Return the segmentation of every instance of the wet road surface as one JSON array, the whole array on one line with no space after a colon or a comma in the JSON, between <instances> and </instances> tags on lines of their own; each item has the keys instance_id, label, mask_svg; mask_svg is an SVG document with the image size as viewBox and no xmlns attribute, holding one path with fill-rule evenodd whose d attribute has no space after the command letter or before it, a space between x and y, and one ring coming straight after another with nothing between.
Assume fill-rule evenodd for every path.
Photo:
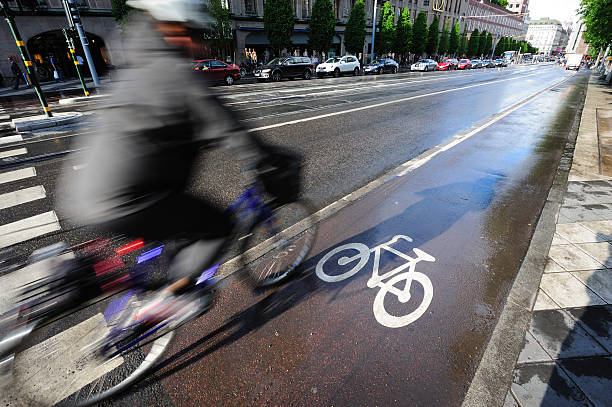
<instances>
[{"instance_id":1,"label":"wet road surface","mask_svg":"<svg viewBox=\"0 0 612 407\"><path fill-rule=\"evenodd\" d=\"M255 293L236 280L221 293L217 306L204 317L182 329L167 358L152 377L115 402L121 405L386 405L459 405L528 245L583 91L584 77L579 75L544 93L512 113L401 177L396 177L323 222L313 254L295 279L276 289ZM505 71L478 71L457 75L388 77L384 93L362 78L345 78L328 86L348 84L353 90L320 102L326 106L310 106L313 111L288 113L285 101L268 101L290 87L287 83L271 86L266 95L257 95L259 84L245 96L246 87L233 89L225 96L249 99L244 115L255 127L278 126L260 130L266 139L299 149L307 154L306 195L320 208L357 189L387 171L537 92L570 76L552 66L511 68ZM372 249L401 234L413 240L400 239L393 248L415 258L414 247L434 257L436 261L420 261L414 270L425 275L412 284L410 300L403 305L392 292L382 296L379 288L366 287L374 266L374 256L352 277L336 282L323 281L314 270L325 255L338 246L358 242ZM233 172L231 163L206 163L194 180L194 192L211 194L219 203L224 203L237 193L219 174ZM404 316L416 310L431 293L431 302L414 322L394 328L379 323L380 315ZM354 267L357 260L339 266L340 253L327 259L322 269L332 277ZM395 255L383 253L380 258L380 275L406 263ZM61 161L46 162L41 175L52 184ZM297 98L308 99L299 88L324 82L313 81L288 92ZM31 248L58 237L30 241ZM73 231L75 240L85 236ZM377 297L384 300L374 309ZM404 280L394 285L402 289ZM22 208L13 210L16 217Z\"/></svg>"}]
</instances>

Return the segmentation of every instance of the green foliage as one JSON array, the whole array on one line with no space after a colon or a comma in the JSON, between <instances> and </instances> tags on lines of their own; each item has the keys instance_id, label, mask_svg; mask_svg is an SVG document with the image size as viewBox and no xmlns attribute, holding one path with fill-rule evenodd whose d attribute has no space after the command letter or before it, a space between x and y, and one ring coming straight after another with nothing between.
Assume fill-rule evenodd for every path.
<instances>
[{"instance_id":1,"label":"green foliage","mask_svg":"<svg viewBox=\"0 0 612 407\"><path fill-rule=\"evenodd\" d=\"M443 56L448 52L449 46L449 28L448 21L447 21L444 26L443 31L440 37L438 49L438 53Z\"/></svg>"},{"instance_id":2,"label":"green foliage","mask_svg":"<svg viewBox=\"0 0 612 407\"><path fill-rule=\"evenodd\" d=\"M508 6L508 0L489 0L493 3L501 6L505 8L506 7Z\"/></svg>"},{"instance_id":3,"label":"green foliage","mask_svg":"<svg viewBox=\"0 0 612 407\"><path fill-rule=\"evenodd\" d=\"M127 0L111 0L111 12L114 18L120 25L124 23L130 13L133 9L126 5Z\"/></svg>"},{"instance_id":4,"label":"green foliage","mask_svg":"<svg viewBox=\"0 0 612 407\"><path fill-rule=\"evenodd\" d=\"M332 1L328 0L315 0L313 5L312 12L308 27L308 41L309 47L321 53L328 52L333 42L333 38L335 31L335 18Z\"/></svg>"},{"instance_id":5,"label":"green foliage","mask_svg":"<svg viewBox=\"0 0 612 407\"><path fill-rule=\"evenodd\" d=\"M497 55L501 55L507 50L506 47L506 37L501 37L496 47L496 53Z\"/></svg>"},{"instance_id":6,"label":"green foliage","mask_svg":"<svg viewBox=\"0 0 612 407\"><path fill-rule=\"evenodd\" d=\"M449 54L454 55L458 52L460 44L460 24L457 22L452 28L450 33L449 40L448 52Z\"/></svg>"},{"instance_id":7,"label":"green foliage","mask_svg":"<svg viewBox=\"0 0 612 407\"><path fill-rule=\"evenodd\" d=\"M479 42L480 38L479 31L478 29L474 29L469 39L467 50L467 52L468 56L472 57L477 55L479 50Z\"/></svg>"},{"instance_id":8,"label":"green foliage","mask_svg":"<svg viewBox=\"0 0 612 407\"><path fill-rule=\"evenodd\" d=\"M478 42L478 47L477 54L478 56L482 55L486 53L487 34L487 31L482 31L480 34Z\"/></svg>"},{"instance_id":9,"label":"green foliage","mask_svg":"<svg viewBox=\"0 0 612 407\"><path fill-rule=\"evenodd\" d=\"M424 12L421 11L417 16L413 28L412 53L416 54L417 57L421 57L425 50L425 47L428 37L427 18Z\"/></svg>"},{"instance_id":10,"label":"green foliage","mask_svg":"<svg viewBox=\"0 0 612 407\"><path fill-rule=\"evenodd\" d=\"M291 2L291 0L267 0L264 9L264 31L273 50L279 55L281 51L291 45L291 38L294 28L294 17ZM329 2L329 0L316 0L319 1L325 1Z\"/></svg>"},{"instance_id":11,"label":"green foliage","mask_svg":"<svg viewBox=\"0 0 612 407\"><path fill-rule=\"evenodd\" d=\"M487 33L485 45L485 53L490 56L491 53L493 49L493 37L491 33Z\"/></svg>"},{"instance_id":12,"label":"green foliage","mask_svg":"<svg viewBox=\"0 0 612 407\"><path fill-rule=\"evenodd\" d=\"M604 48L612 42L612 0L581 0L579 12L582 16L586 29L583 35L584 40L592 46L598 48Z\"/></svg>"},{"instance_id":13,"label":"green foliage","mask_svg":"<svg viewBox=\"0 0 612 407\"><path fill-rule=\"evenodd\" d=\"M357 0L350 14L349 19L345 28L344 40L346 51L352 54L357 55L363 51L366 34L365 5L363 0Z\"/></svg>"},{"instance_id":14,"label":"green foliage","mask_svg":"<svg viewBox=\"0 0 612 407\"><path fill-rule=\"evenodd\" d=\"M382 5L378 22L378 30L375 37L375 51L379 54L385 54L391 52L395 34L395 30L393 8L388 0Z\"/></svg>"},{"instance_id":15,"label":"green foliage","mask_svg":"<svg viewBox=\"0 0 612 407\"><path fill-rule=\"evenodd\" d=\"M458 52L459 55L462 56L467 53L468 49L468 44L467 31L465 27L461 37Z\"/></svg>"},{"instance_id":16,"label":"green foliage","mask_svg":"<svg viewBox=\"0 0 612 407\"><path fill-rule=\"evenodd\" d=\"M404 7L401 12L396 26L394 46L393 47L393 51L399 55L404 56L408 54L411 48L412 44L412 26L410 20L410 11L408 7Z\"/></svg>"},{"instance_id":17,"label":"green foliage","mask_svg":"<svg viewBox=\"0 0 612 407\"><path fill-rule=\"evenodd\" d=\"M439 41L439 20L437 15L435 15L429 27L428 32L428 37L425 50L430 55L436 54L438 49Z\"/></svg>"},{"instance_id":18,"label":"green foliage","mask_svg":"<svg viewBox=\"0 0 612 407\"><path fill-rule=\"evenodd\" d=\"M216 50L217 55L225 57L226 51L226 47L233 41L233 32L229 9L225 7L222 0L209 0L205 10L215 19L215 22L209 31L206 32L205 39L209 39L212 48Z\"/></svg>"}]
</instances>

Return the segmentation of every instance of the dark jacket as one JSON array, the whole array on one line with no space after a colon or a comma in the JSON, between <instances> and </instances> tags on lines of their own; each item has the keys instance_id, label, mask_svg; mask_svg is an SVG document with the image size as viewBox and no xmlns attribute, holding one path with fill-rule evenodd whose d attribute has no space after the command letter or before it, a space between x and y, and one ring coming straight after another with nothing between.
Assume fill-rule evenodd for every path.
<instances>
[{"instance_id":1,"label":"dark jacket","mask_svg":"<svg viewBox=\"0 0 612 407\"><path fill-rule=\"evenodd\" d=\"M84 139L85 153L74 157L78 164L87 164L82 171L74 171L70 165L65 168L61 184L67 217L73 217L87 224L107 222L143 210L169 195L184 190L199 152L198 145L218 142L227 148L231 148L241 159L258 160L261 154L246 131L241 127L232 112L223 107L210 90L204 80L192 70L188 60L163 40L153 27L153 20L143 17L133 27L126 43L128 68L120 70L109 90L112 95L93 123L94 136Z\"/></svg>"},{"instance_id":2,"label":"dark jacket","mask_svg":"<svg viewBox=\"0 0 612 407\"><path fill-rule=\"evenodd\" d=\"M12 61L11 64L11 69L12 73L16 76L20 76L22 75L22 71L18 64L14 61Z\"/></svg>"}]
</instances>

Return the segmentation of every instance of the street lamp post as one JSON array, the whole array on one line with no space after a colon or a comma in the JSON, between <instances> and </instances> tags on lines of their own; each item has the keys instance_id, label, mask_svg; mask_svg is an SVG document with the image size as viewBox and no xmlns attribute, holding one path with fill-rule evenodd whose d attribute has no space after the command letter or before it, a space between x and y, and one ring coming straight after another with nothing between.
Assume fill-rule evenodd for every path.
<instances>
[{"instance_id":1,"label":"street lamp post","mask_svg":"<svg viewBox=\"0 0 612 407\"><path fill-rule=\"evenodd\" d=\"M45 113L49 117L53 117L50 108L47 103L33 68L33 64L28 55L28 53L14 20L13 14L8 5L7 0L0 0L0 8L9 27L13 36L33 86Z\"/></svg>"},{"instance_id":2,"label":"street lamp post","mask_svg":"<svg viewBox=\"0 0 612 407\"><path fill-rule=\"evenodd\" d=\"M89 44L83 28L79 12L74 0L63 0L63 3L70 27L75 28L79 36L82 46L92 77L95 87L100 86L99 80L92 56L89 49Z\"/></svg>"},{"instance_id":3,"label":"street lamp post","mask_svg":"<svg viewBox=\"0 0 612 407\"><path fill-rule=\"evenodd\" d=\"M372 40L371 53L371 57L370 62L374 61L374 46L375 42L376 22L377 1L378 0L374 0L373 18L372 31Z\"/></svg>"}]
</instances>

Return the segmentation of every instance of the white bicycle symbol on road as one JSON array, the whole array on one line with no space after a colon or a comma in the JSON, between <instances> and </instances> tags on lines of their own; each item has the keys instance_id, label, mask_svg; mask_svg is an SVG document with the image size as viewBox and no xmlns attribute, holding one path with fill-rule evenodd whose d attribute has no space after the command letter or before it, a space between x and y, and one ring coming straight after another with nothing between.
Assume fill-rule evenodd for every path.
<instances>
[{"instance_id":1,"label":"white bicycle symbol on road","mask_svg":"<svg viewBox=\"0 0 612 407\"><path fill-rule=\"evenodd\" d=\"M328 282L338 282L350 278L362 269L367 263L373 251L374 255L373 274L366 284L370 288L380 287L373 304L373 310L376 320L384 326L391 328L397 328L405 326L413 322L422 316L429 306L433 298L433 287L431 281L425 274L415 271L416 264L422 261L434 262L436 258L415 247L413 250L417 257L413 258L391 247L395 243L402 239L408 242L414 241L410 237L402 235L396 235L389 241L371 249L366 245L359 243L350 243L337 247L326 254L318 263L316 267L316 275L322 280ZM387 312L384 306L385 296L389 293L394 294L400 303L407 303L411 297L410 291L413 280L420 283L425 291L421 304L413 311L403 316L394 316ZM337 265L344 266L359 259L357 264L347 272L336 275L327 274L323 269L326 262L331 258L339 253L346 251L358 251L356 255L343 256L338 259ZM380 256L383 249L388 251L406 260L404 264L379 276ZM403 289L398 289L394 285L403 280L407 281Z\"/></svg>"}]
</instances>

